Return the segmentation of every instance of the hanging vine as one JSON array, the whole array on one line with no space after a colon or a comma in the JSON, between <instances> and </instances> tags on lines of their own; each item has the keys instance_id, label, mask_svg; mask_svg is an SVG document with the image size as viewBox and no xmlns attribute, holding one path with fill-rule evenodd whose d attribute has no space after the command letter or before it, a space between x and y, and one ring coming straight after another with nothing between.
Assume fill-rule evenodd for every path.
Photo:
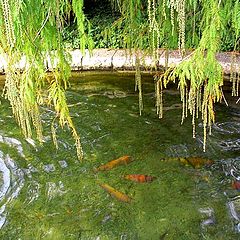
<instances>
[{"instance_id":1,"label":"hanging vine","mask_svg":"<svg viewBox=\"0 0 240 240\"><path fill-rule=\"evenodd\" d=\"M233 6L232 17L232 23L235 33L235 39L234 50L232 54L231 68L230 81L232 81L232 96L239 96L240 78L240 66L237 62L236 58L237 52L236 54L237 49L237 45L240 49L239 45L240 47L240 2L238 1L237 0Z\"/></svg>"},{"instance_id":2,"label":"hanging vine","mask_svg":"<svg viewBox=\"0 0 240 240\"><path fill-rule=\"evenodd\" d=\"M211 132L211 125L215 122L214 103L220 101L222 96L223 75L223 71L221 66L216 59L215 56L218 49L220 37L219 32L221 28L220 22L219 7L216 1L211 1L211 7L212 11L206 17L209 22L206 26L198 48L189 56L183 60L179 65L174 68L170 68L164 73L157 77L156 85L166 87L169 81L175 81L177 78L179 81L178 85L181 93L181 100L183 105L182 112L182 121L186 118L189 111L192 116L193 133L193 137L195 137L195 119L198 118L198 112L201 112L203 122L204 134L204 140L203 147L205 152L206 147L207 131ZM157 91L157 96L156 100L157 110L159 117L162 117L162 87L156 87Z\"/></svg>"},{"instance_id":3,"label":"hanging vine","mask_svg":"<svg viewBox=\"0 0 240 240\"><path fill-rule=\"evenodd\" d=\"M112 4L114 11L118 11L120 16L109 28L104 30L104 36L108 40L117 28L120 45L136 56L135 86L139 93L139 113L143 111L142 83L140 66L144 65L144 54L150 54L156 67L158 62L159 54L158 48L162 47L166 49L165 53L166 59L165 73L158 73L155 77L156 100L157 114L161 119L163 115L163 90L170 81L178 81L183 106L182 121L186 118L189 112L192 117L193 137L195 137L196 119L201 116L203 122L204 140L204 151L206 146L207 132L211 133L211 125L215 121L214 104L222 99L223 71L215 57L222 43L230 37L234 39L230 80L232 81L232 96L238 96L240 83L240 65L237 61L240 47L240 0L211 0L207 1L191 0L109 0ZM80 40L80 47L83 53L86 48L93 48L93 41L89 34L91 30L91 25L84 13L84 1L71 0L0 0L0 50L6 61L6 77L4 94L11 104L13 113L25 137L29 138L36 135L41 143L43 139L42 126L40 107L46 103L54 109L56 113L51 127L53 140L57 148L57 132L55 128L57 119L61 127L67 126L71 129L77 150L77 154L80 160L83 156L81 142L70 115L65 94L71 69L69 64L71 60L63 43L63 31L66 20L65 16L71 12L75 18ZM178 66L168 68L168 49L177 49L181 52L182 61ZM47 57L49 61L52 75L47 74L45 63ZM21 69L17 67L24 56L26 63ZM192 54L186 57L185 53L188 48L195 49Z\"/></svg>"},{"instance_id":4,"label":"hanging vine","mask_svg":"<svg viewBox=\"0 0 240 240\"><path fill-rule=\"evenodd\" d=\"M4 92L6 97L10 102L13 113L26 138L31 138L35 132L39 142L43 141L41 116L39 107L45 103L44 98L48 99L47 104L54 107L57 118L61 127L68 126L72 131L73 138L74 138L77 151L77 155L79 159L83 159L83 153L80 138L73 124L67 105L67 101L65 95L65 91L67 87L70 74L70 60L66 50L62 46L62 34L64 22L63 16L65 12L69 11L70 2L57 0L51 1L46 1L38 0L34 1L28 0L25 1L1 0L0 11L0 20L2 24L0 29L1 33L1 46L7 64L6 69L6 78ZM79 8L72 9L78 13L78 20L79 28L82 30L80 38L82 38L83 48L85 47L86 36L85 38L82 27L85 21L82 10L82 4ZM44 63L46 56L48 56L53 67L50 82ZM20 60L24 55L26 62L22 69L17 68ZM57 147L56 131L52 127L53 140Z\"/></svg>"}]
</instances>

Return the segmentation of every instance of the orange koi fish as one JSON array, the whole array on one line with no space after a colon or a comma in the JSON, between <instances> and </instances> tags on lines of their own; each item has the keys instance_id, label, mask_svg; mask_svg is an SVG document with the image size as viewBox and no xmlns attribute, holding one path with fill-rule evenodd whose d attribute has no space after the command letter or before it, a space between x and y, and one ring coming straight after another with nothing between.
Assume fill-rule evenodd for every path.
<instances>
[{"instance_id":1,"label":"orange koi fish","mask_svg":"<svg viewBox=\"0 0 240 240\"><path fill-rule=\"evenodd\" d=\"M130 203L132 199L130 197L123 193L115 189L107 184L99 184L101 187L113 197L122 202L125 202Z\"/></svg>"},{"instance_id":2,"label":"orange koi fish","mask_svg":"<svg viewBox=\"0 0 240 240\"><path fill-rule=\"evenodd\" d=\"M240 191L240 181L238 180L234 180L236 181L232 182L232 188L238 191Z\"/></svg>"},{"instance_id":3,"label":"orange koi fish","mask_svg":"<svg viewBox=\"0 0 240 240\"><path fill-rule=\"evenodd\" d=\"M110 170L115 167L119 165L125 165L132 161L131 157L126 155L127 156L123 156L117 159L111 161L97 168L95 171L101 171Z\"/></svg>"},{"instance_id":4,"label":"orange koi fish","mask_svg":"<svg viewBox=\"0 0 240 240\"><path fill-rule=\"evenodd\" d=\"M214 163L213 160L208 159L200 157L187 157L183 158L179 158L179 161L183 164L187 166L188 165L189 165L195 168L199 168L203 166L209 166L213 164Z\"/></svg>"},{"instance_id":5,"label":"orange koi fish","mask_svg":"<svg viewBox=\"0 0 240 240\"><path fill-rule=\"evenodd\" d=\"M140 174L132 174L124 176L125 179L141 183L150 182L152 182L156 177L146 175Z\"/></svg>"}]
</instances>

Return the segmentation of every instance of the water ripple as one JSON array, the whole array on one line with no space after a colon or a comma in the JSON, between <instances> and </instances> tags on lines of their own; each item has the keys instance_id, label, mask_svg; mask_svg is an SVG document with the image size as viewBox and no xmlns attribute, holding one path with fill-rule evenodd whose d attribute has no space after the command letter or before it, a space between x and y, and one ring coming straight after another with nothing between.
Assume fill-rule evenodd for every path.
<instances>
[{"instance_id":1,"label":"water ripple","mask_svg":"<svg viewBox=\"0 0 240 240\"><path fill-rule=\"evenodd\" d=\"M49 201L56 197L57 196L61 196L68 191L64 189L64 183L63 185L62 181L60 181L56 183L54 182L47 182L46 187L46 189L47 197Z\"/></svg>"},{"instance_id":2,"label":"water ripple","mask_svg":"<svg viewBox=\"0 0 240 240\"><path fill-rule=\"evenodd\" d=\"M188 155L189 153L188 146L185 144L180 144L178 145L174 145L170 146L166 149L165 154L170 157L184 157Z\"/></svg>"},{"instance_id":3,"label":"water ripple","mask_svg":"<svg viewBox=\"0 0 240 240\"><path fill-rule=\"evenodd\" d=\"M0 172L2 180L1 184L0 193L0 228L3 226L6 220L6 207L9 202L13 199L17 197L24 184L24 172L20 169L18 167L14 161L12 160L8 154L4 155L0 150Z\"/></svg>"},{"instance_id":4,"label":"water ripple","mask_svg":"<svg viewBox=\"0 0 240 240\"><path fill-rule=\"evenodd\" d=\"M236 134L240 133L240 123L238 122L226 122L222 123L217 123L212 126L213 130L220 133L227 134Z\"/></svg>"},{"instance_id":5,"label":"water ripple","mask_svg":"<svg viewBox=\"0 0 240 240\"><path fill-rule=\"evenodd\" d=\"M240 179L240 157L235 157L237 158L232 158L226 159L221 161L223 171L227 177L228 176L229 176L235 179L236 180Z\"/></svg>"},{"instance_id":6,"label":"water ripple","mask_svg":"<svg viewBox=\"0 0 240 240\"><path fill-rule=\"evenodd\" d=\"M11 147L17 148L16 149L18 152L20 156L24 157L24 155L22 145L20 141L14 138L10 137L8 137L0 135L0 142L3 143L4 143L10 146Z\"/></svg>"},{"instance_id":7,"label":"water ripple","mask_svg":"<svg viewBox=\"0 0 240 240\"><path fill-rule=\"evenodd\" d=\"M240 151L240 139L233 139L229 140L226 140L220 141L217 143L221 150L224 151Z\"/></svg>"},{"instance_id":8,"label":"water ripple","mask_svg":"<svg viewBox=\"0 0 240 240\"><path fill-rule=\"evenodd\" d=\"M27 196L25 202L25 203L29 204L31 203L39 197L40 193L40 184L36 181L31 181L29 185L28 184Z\"/></svg>"}]
</instances>

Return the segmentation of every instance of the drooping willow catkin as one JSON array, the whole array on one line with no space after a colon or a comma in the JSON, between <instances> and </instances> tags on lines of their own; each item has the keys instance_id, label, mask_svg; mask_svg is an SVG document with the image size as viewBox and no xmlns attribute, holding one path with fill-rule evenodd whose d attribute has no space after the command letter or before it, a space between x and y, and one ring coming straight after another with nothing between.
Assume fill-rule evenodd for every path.
<instances>
[{"instance_id":1,"label":"drooping willow catkin","mask_svg":"<svg viewBox=\"0 0 240 240\"><path fill-rule=\"evenodd\" d=\"M195 134L196 128L195 124L196 114L197 107L196 106L197 97L196 90L195 88L191 88L190 86L189 97L188 102L190 114L192 115L192 122L193 134L193 138L195 138ZM187 109L186 110L187 112Z\"/></svg>"},{"instance_id":2,"label":"drooping willow catkin","mask_svg":"<svg viewBox=\"0 0 240 240\"><path fill-rule=\"evenodd\" d=\"M177 6L178 16L179 32L178 46L182 53L183 52L185 51L185 0L178 0Z\"/></svg>"},{"instance_id":3,"label":"drooping willow catkin","mask_svg":"<svg viewBox=\"0 0 240 240\"><path fill-rule=\"evenodd\" d=\"M188 90L186 84L185 86L185 82L183 83L178 84L180 85L180 90L182 105L182 119L181 123L182 125L184 120L187 116L188 106Z\"/></svg>"},{"instance_id":4,"label":"drooping willow catkin","mask_svg":"<svg viewBox=\"0 0 240 240\"><path fill-rule=\"evenodd\" d=\"M6 71L6 76L4 92L5 92L5 97L9 100L12 107L12 110L15 117L22 130L23 133L26 138L30 138L32 135L29 112L30 109L26 109L26 104L21 97L19 90L18 84L22 77L18 75L13 73L10 66L9 66Z\"/></svg>"},{"instance_id":5,"label":"drooping willow catkin","mask_svg":"<svg viewBox=\"0 0 240 240\"><path fill-rule=\"evenodd\" d=\"M179 34L178 41L178 47L181 51L183 54L185 51L185 12L185 1L187 0L170 0L170 16L172 27L172 34L173 36L175 25L175 16L174 12L176 11L177 15L178 29L178 36Z\"/></svg>"},{"instance_id":6,"label":"drooping willow catkin","mask_svg":"<svg viewBox=\"0 0 240 240\"><path fill-rule=\"evenodd\" d=\"M1 0L1 4L3 15L5 31L7 42L11 49L14 45L15 41L14 26L13 27L12 13L10 9L10 1L8 0Z\"/></svg>"},{"instance_id":7,"label":"drooping willow catkin","mask_svg":"<svg viewBox=\"0 0 240 240\"><path fill-rule=\"evenodd\" d=\"M173 22L175 22L174 15L175 1L176 0L170 0L170 17L172 28L172 36L174 32L175 23Z\"/></svg>"},{"instance_id":8,"label":"drooping willow catkin","mask_svg":"<svg viewBox=\"0 0 240 240\"><path fill-rule=\"evenodd\" d=\"M143 109L143 105L142 90L142 83L141 76L140 63L140 59L138 55L136 57L136 62L135 66L136 64L135 80L135 90L136 92L138 89L139 94L139 112L141 116L141 114Z\"/></svg>"},{"instance_id":9,"label":"drooping willow catkin","mask_svg":"<svg viewBox=\"0 0 240 240\"><path fill-rule=\"evenodd\" d=\"M157 49L160 45L160 28L159 24L157 20L157 4L156 0L148 0L148 5L147 9L148 15L149 28L149 32L151 35L151 47L154 53L154 57L156 57L156 51Z\"/></svg>"},{"instance_id":10,"label":"drooping willow catkin","mask_svg":"<svg viewBox=\"0 0 240 240\"><path fill-rule=\"evenodd\" d=\"M198 118L198 112L202 112L203 128L203 150L206 151L207 132L211 133L211 127L215 120L214 106L214 102L221 100L222 92L221 87L223 83L222 76L222 69L219 63L215 59L214 55L209 55L213 57L208 59L209 61L213 61L213 67L209 73L207 68L209 64L204 57L204 53L200 51L196 51L190 58L182 62L181 64L174 68L169 70L169 69L163 74L154 76L157 80L156 91L157 91L156 96L157 113L163 107L159 105L162 104L162 85L160 85L164 78L164 88L169 81L175 81L176 78L178 78L182 104L182 122L187 116L189 111L192 116L193 137L195 137L196 125L196 118ZM198 61L202 61L203 59L204 63L198 64L197 60ZM194 63L195 68L190 67ZM212 76L212 71L214 72L214 76ZM192 75L192 78L188 77ZM203 96L201 93L203 90ZM162 111L161 116L162 118Z\"/></svg>"},{"instance_id":11,"label":"drooping willow catkin","mask_svg":"<svg viewBox=\"0 0 240 240\"><path fill-rule=\"evenodd\" d=\"M239 96L239 92L240 82L240 66L238 66L238 70L237 77L238 75L236 85L237 86L236 89L237 96Z\"/></svg>"},{"instance_id":12,"label":"drooping willow catkin","mask_svg":"<svg viewBox=\"0 0 240 240\"><path fill-rule=\"evenodd\" d=\"M6 78L4 90L5 97L9 100L14 115L25 137L30 138L36 134L39 141L42 142L43 137L42 132L42 124L39 107L43 102L42 90L44 88L46 96L51 104L55 107L56 114L62 128L65 124L72 130L72 134L76 145L78 158L82 160L82 149L79 137L71 119L66 100L65 91L70 70L68 55L63 48L62 39L62 25L64 10L69 1L61 1L57 0L54 5L48 1L44 5L39 1L28 1L26 5L24 1L18 0L14 1L6 0L0 0L0 12L2 25L0 26L1 36L0 46L4 52L6 64ZM53 81L55 85L46 80L46 70L44 64L44 59L48 54L52 65L56 65L53 70ZM26 62L20 73L18 67L22 56L26 58ZM73 9L83 15L82 10L79 6ZM78 22L84 24L84 17L79 16ZM56 132L52 129L53 138L56 144ZM50 92L45 89L50 85ZM42 12L36 17L37 12ZM81 43L85 45L84 40Z\"/></svg>"},{"instance_id":13,"label":"drooping willow catkin","mask_svg":"<svg viewBox=\"0 0 240 240\"><path fill-rule=\"evenodd\" d=\"M154 77L155 83L156 102L156 106L157 116L158 114L159 118L162 118L163 116L163 91L162 93L163 89L163 77L165 76L161 75L160 77L156 76Z\"/></svg>"},{"instance_id":14,"label":"drooping willow catkin","mask_svg":"<svg viewBox=\"0 0 240 240\"><path fill-rule=\"evenodd\" d=\"M230 82L232 82L232 96L238 96L239 94L239 83L240 85L239 77L240 79L239 75L240 71L238 64L237 66L237 60L236 53L233 52L231 56L231 60L230 75Z\"/></svg>"}]
</instances>

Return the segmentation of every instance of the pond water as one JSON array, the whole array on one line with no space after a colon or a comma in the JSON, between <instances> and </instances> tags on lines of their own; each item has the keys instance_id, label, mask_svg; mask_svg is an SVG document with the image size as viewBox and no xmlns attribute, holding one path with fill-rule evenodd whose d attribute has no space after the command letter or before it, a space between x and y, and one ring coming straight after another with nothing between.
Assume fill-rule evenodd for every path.
<instances>
[{"instance_id":1,"label":"pond water","mask_svg":"<svg viewBox=\"0 0 240 240\"><path fill-rule=\"evenodd\" d=\"M143 76L144 111L140 117L138 107L138 95L134 90L134 76L130 74L112 73L96 73L88 74L82 73L71 78L71 86L67 92L67 96L72 118L80 134L85 155L82 163L77 160L74 142L68 129L57 128L60 149L56 150L49 135L53 112L45 107L42 116L46 127L44 131L44 143L41 147L34 139L24 140L11 114L11 109L6 100L1 99L0 112L0 217L0 239L87 239L106 240L110 239L149 240L228 239L240 239L240 196L238 191L240 178L240 109L230 108L220 104L216 106L216 123L213 127L212 135L208 138L206 152L202 151L203 133L201 121L198 122L196 138L192 138L191 117L181 125L181 112L180 97L177 91L169 90L164 92L164 119L159 119L155 111L154 84L151 76ZM131 156L132 161L126 165L118 166L108 171L94 171L98 166L125 155ZM106 192L99 184L107 184L132 199L129 203L120 201ZM152 182L140 183L127 180L123 177L130 174L142 174L155 177ZM186 160L192 157L203 159L210 159L214 163L196 168Z\"/></svg>"}]
</instances>

